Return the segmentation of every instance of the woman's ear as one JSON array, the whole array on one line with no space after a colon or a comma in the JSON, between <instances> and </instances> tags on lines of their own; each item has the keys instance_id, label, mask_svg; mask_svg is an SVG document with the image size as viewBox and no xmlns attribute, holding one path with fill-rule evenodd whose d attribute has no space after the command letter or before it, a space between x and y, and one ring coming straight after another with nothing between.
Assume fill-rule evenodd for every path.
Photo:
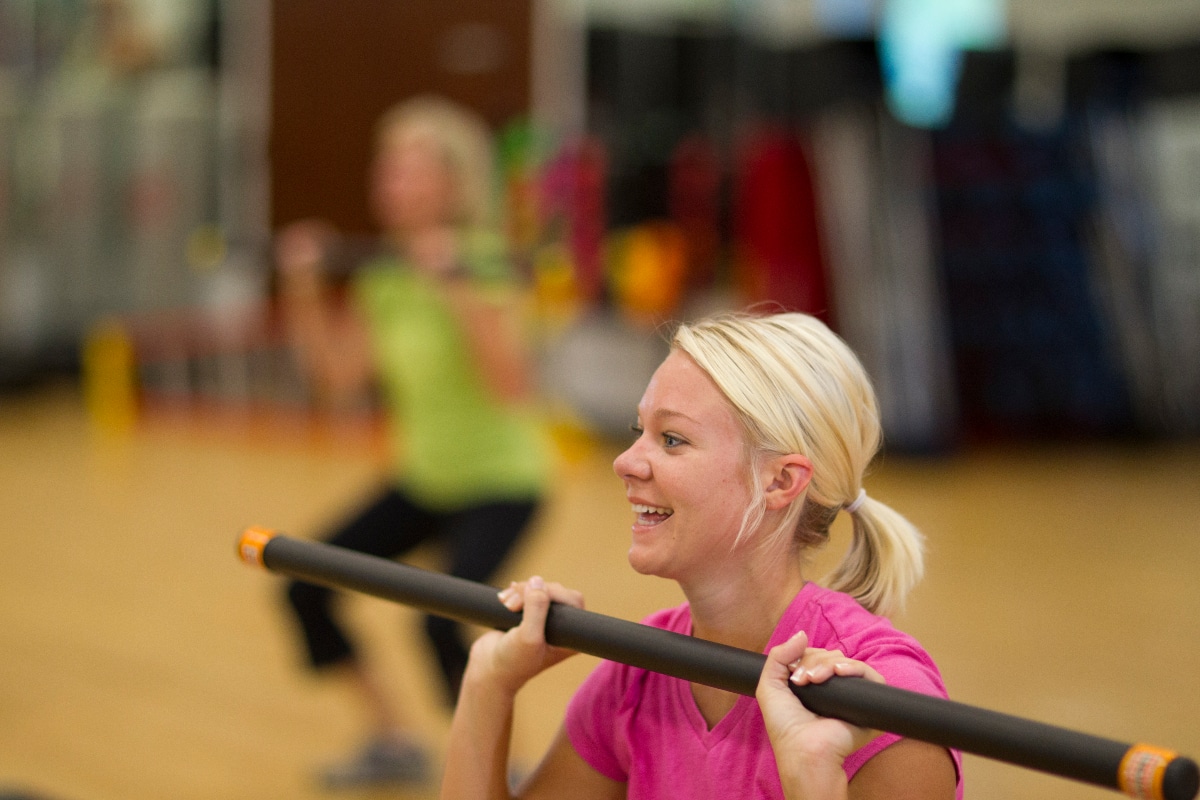
<instances>
[{"instance_id":1,"label":"woman's ear","mask_svg":"<svg viewBox=\"0 0 1200 800\"><path fill-rule=\"evenodd\" d=\"M799 454L786 454L768 460L763 466L764 498L768 510L776 510L787 506L805 491L810 483L813 471L812 465L808 458Z\"/></svg>"}]
</instances>

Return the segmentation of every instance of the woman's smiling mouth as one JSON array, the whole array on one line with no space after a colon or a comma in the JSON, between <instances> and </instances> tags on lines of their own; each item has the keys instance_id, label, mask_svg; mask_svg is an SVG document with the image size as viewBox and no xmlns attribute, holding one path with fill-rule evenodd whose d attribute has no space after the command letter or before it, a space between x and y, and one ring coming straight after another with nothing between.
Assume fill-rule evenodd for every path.
<instances>
[{"instance_id":1,"label":"woman's smiling mouth","mask_svg":"<svg viewBox=\"0 0 1200 800\"><path fill-rule=\"evenodd\" d=\"M637 514L637 524L640 526L654 526L664 521L673 514L673 510L668 508L658 507L643 504L631 503L632 510Z\"/></svg>"}]
</instances>

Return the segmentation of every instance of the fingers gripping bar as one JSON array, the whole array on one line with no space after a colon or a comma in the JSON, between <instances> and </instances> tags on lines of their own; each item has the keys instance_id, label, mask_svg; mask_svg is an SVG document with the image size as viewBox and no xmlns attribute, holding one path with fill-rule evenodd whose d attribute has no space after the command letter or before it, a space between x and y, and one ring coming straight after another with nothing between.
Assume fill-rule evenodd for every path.
<instances>
[{"instance_id":1,"label":"fingers gripping bar","mask_svg":"<svg viewBox=\"0 0 1200 800\"><path fill-rule=\"evenodd\" d=\"M1168 750L1144 744L1129 744L851 677L834 677L825 683L790 687L803 704L816 714L1119 791L1141 800L1194 800L1200 787L1200 773L1195 762ZM252 527L242 533L237 552L245 562L313 583L359 592L413 607L437 615L504 631L518 625L522 616L501 604L494 587L321 543L288 537L264 528ZM546 639L550 644L740 694L753 697L766 656L553 602L546 623Z\"/></svg>"}]
</instances>

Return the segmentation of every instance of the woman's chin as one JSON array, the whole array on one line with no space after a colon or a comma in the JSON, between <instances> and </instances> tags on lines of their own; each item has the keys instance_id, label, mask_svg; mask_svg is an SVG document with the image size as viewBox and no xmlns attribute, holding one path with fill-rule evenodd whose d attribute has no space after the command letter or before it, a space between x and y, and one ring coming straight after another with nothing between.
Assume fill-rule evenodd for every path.
<instances>
[{"instance_id":1,"label":"woman's chin","mask_svg":"<svg viewBox=\"0 0 1200 800\"><path fill-rule=\"evenodd\" d=\"M651 554L635 544L629 550L627 555L630 566L638 573L642 575L661 577L670 577L664 571L665 565Z\"/></svg>"}]
</instances>

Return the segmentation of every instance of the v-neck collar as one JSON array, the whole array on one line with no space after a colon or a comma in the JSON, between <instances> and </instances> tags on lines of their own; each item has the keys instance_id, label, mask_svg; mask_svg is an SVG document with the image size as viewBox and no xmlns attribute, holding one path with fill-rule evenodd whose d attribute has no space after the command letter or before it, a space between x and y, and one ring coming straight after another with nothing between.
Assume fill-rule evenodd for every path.
<instances>
[{"instance_id":1,"label":"v-neck collar","mask_svg":"<svg viewBox=\"0 0 1200 800\"><path fill-rule=\"evenodd\" d=\"M675 681L675 701L682 707L686 720L697 738L707 750L711 750L727 737L731 732L737 729L750 710L756 706L756 698L742 695L738 697L733 707L710 729L694 698L688 681L680 679Z\"/></svg>"},{"instance_id":2,"label":"v-neck collar","mask_svg":"<svg viewBox=\"0 0 1200 800\"><path fill-rule=\"evenodd\" d=\"M731 733L757 704L755 697L745 695L739 696L733 707L710 729L691 691L690 682L680 679L675 681L675 700L683 709L685 717L699 740L705 748L711 750ZM794 634L795 619L806 602L812 586L811 581L806 581L784 612L773 631L764 653ZM685 631L688 636L693 635L694 623L688 606Z\"/></svg>"}]
</instances>

